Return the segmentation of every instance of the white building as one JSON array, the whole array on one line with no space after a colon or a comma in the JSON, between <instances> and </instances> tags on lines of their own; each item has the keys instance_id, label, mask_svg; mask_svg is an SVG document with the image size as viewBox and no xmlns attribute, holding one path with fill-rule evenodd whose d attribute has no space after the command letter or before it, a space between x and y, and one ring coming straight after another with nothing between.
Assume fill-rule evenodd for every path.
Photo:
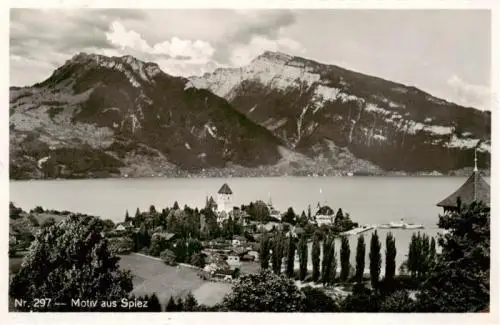
<instances>
[{"instance_id":1,"label":"white building","mask_svg":"<svg viewBox=\"0 0 500 325\"><path fill-rule=\"evenodd\" d=\"M233 192L230 188L227 183L224 183L218 192L217 199L217 211L220 212L226 212L226 214L230 214L228 213L233 210L232 201Z\"/></svg>"},{"instance_id":2,"label":"white building","mask_svg":"<svg viewBox=\"0 0 500 325\"><path fill-rule=\"evenodd\" d=\"M318 211L317 211L315 216L316 222L318 226L325 225L332 225L334 222L334 213L333 209L326 205L322 206L319 205L319 202L318 205Z\"/></svg>"}]
</instances>

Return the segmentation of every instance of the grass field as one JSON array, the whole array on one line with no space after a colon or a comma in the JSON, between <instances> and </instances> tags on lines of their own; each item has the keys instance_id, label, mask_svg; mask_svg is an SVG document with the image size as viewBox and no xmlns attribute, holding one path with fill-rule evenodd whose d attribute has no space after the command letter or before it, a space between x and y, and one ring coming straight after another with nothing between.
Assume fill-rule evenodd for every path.
<instances>
[{"instance_id":1,"label":"grass field","mask_svg":"<svg viewBox=\"0 0 500 325\"><path fill-rule=\"evenodd\" d=\"M156 293L161 303L165 305L170 296L179 297L177 296L185 297L190 291L195 296L198 302L209 306L221 301L225 294L231 291L231 285L227 283L217 283L205 281L198 277L195 269L181 266L177 267L168 266L160 260L153 258L135 254L122 255L119 264L122 269L129 269L134 276L133 281L134 288L132 293L137 296L142 295Z\"/></svg>"}]
</instances>

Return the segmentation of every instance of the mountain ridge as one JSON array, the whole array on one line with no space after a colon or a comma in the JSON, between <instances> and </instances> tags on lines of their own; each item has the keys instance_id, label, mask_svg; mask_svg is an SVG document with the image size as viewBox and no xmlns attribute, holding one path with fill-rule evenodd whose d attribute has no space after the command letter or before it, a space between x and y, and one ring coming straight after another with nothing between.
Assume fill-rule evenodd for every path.
<instances>
[{"instance_id":1,"label":"mountain ridge","mask_svg":"<svg viewBox=\"0 0 500 325\"><path fill-rule=\"evenodd\" d=\"M364 110L387 115L386 107L375 106L372 98L363 98L364 87L344 85L345 89L334 89L343 78L358 78L362 84L372 82L361 75L336 66L325 69L320 63L282 53L264 52L244 68L218 68L212 73L190 78L176 77L164 73L156 63L144 62L131 56L111 57L95 54L77 53L58 68L45 80L28 87L10 87L10 125L11 179L40 178L69 178L143 176L159 175L176 176L201 175L216 176L303 175L307 174L332 175L354 172L373 174L421 173L428 174L435 171L444 174L470 166L470 147L463 150L460 163L447 165L440 169L438 165L418 165L405 169L404 163L382 162L373 154L358 128L338 122L354 116L354 124L364 126ZM481 168L489 169L489 128L480 134L485 138L480 148ZM475 121L470 125L461 125L468 147L474 134L482 132ZM380 132L372 126L372 135L386 136L391 132L397 135L393 121ZM218 88L212 83L214 74L219 83L226 87ZM445 151L437 153L436 157L450 155ZM399 84L376 77L371 78L394 84ZM420 137L417 141L427 141L426 137Z\"/></svg>"}]
</instances>

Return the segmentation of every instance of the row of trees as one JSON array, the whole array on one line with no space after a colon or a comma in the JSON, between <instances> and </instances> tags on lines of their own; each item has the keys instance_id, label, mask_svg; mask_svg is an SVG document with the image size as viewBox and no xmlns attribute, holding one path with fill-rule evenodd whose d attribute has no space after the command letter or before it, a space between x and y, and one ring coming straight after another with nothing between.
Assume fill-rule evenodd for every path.
<instances>
[{"instance_id":1,"label":"row of trees","mask_svg":"<svg viewBox=\"0 0 500 325\"><path fill-rule=\"evenodd\" d=\"M298 279L302 281L307 280L308 270L308 248L306 235L299 236L297 245L295 237L289 236L286 240L282 232L277 232L273 238L266 234L262 236L260 248L260 261L262 270L269 268L269 261L271 261L272 271L277 274L281 273L282 258L286 257L286 275L294 278L295 253L297 249L299 261L299 268ZM336 235L330 234L323 238L323 244L321 249L321 233L316 232L313 237L311 254L312 264L312 275L309 279L314 282L329 285L335 283L337 276L337 257L335 249ZM356 251L356 263L354 274L350 262L351 252L347 235L341 237L340 260L340 273L338 279L342 282L354 281L362 282L364 278L366 251L364 236L360 235L358 239ZM370 276L372 287L376 288L380 280L382 258L381 253L381 244L376 230L372 235L370 243L369 262ZM390 232L386 238L385 280L390 281L394 278L396 265L396 244L393 236ZM416 237L423 241L429 237ZM323 258L321 261L321 250L323 251Z\"/></svg>"}]
</instances>

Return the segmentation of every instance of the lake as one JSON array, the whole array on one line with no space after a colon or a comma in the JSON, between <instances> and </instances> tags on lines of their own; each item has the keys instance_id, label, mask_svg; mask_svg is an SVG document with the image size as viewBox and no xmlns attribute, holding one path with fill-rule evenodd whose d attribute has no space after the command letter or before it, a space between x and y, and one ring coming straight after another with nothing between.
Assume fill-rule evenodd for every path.
<instances>
[{"instance_id":1,"label":"lake","mask_svg":"<svg viewBox=\"0 0 500 325\"><path fill-rule=\"evenodd\" d=\"M115 179L10 181L10 200L27 211L40 205L44 208L85 213L98 216L118 222L123 221L126 209L132 216L136 209L147 210L152 203L158 210L171 205L177 200L180 206L203 207L207 196L213 195L216 200L217 191L226 181L234 193L232 203L238 206L260 199L267 202L270 194L276 208L283 210L291 206L298 214L310 205L313 213L318 203L327 204L335 210L339 208L350 214L352 219L361 224L379 224L404 219L408 222L423 224L427 227L435 227L441 210L436 204L459 187L467 179L462 177L271 177L267 178L155 178Z\"/></svg>"},{"instance_id":2,"label":"lake","mask_svg":"<svg viewBox=\"0 0 500 325\"><path fill-rule=\"evenodd\" d=\"M148 178L126 179L60 180L28 181L10 181L10 200L23 209L28 210L41 206L48 209L65 210L90 214L117 222L123 221L126 209L133 216L136 209L147 210L152 203L158 210L171 205L176 201L182 206L186 204L192 207L204 207L206 196L215 195L223 183L227 182L234 193L232 203L239 206L259 199L267 202L270 194L276 208L283 210L291 206L299 213L310 205L313 212L318 203L327 204L336 210L340 208L351 215L352 220L361 224L380 224L399 220L403 217L407 222L423 224L426 228L425 232L433 237L439 231L436 226L441 210L436 204L457 189L467 179L462 177L281 177L267 178ZM397 267L401 264L407 251L412 231L404 230L392 230L397 242ZM351 262L354 265L357 236L350 236ZM384 253L387 230L378 229ZM367 252L372 231L364 233ZM337 255L340 247L338 242Z\"/></svg>"}]
</instances>

